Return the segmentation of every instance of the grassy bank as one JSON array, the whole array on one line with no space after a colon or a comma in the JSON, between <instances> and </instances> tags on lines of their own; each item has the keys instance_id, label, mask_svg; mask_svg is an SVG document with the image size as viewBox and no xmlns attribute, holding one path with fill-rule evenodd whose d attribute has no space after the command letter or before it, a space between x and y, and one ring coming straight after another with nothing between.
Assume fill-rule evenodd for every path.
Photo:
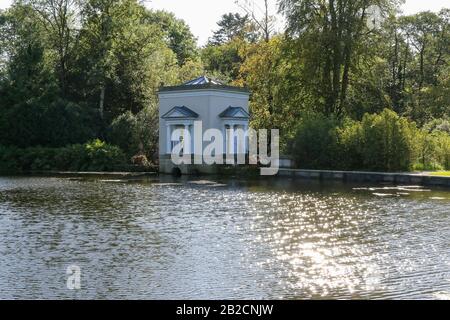
<instances>
[{"instance_id":1,"label":"grassy bank","mask_svg":"<svg viewBox=\"0 0 450 320\"><path fill-rule=\"evenodd\" d=\"M426 173L432 176L441 176L450 177L450 171L440 171L436 172L429 172Z\"/></svg>"}]
</instances>

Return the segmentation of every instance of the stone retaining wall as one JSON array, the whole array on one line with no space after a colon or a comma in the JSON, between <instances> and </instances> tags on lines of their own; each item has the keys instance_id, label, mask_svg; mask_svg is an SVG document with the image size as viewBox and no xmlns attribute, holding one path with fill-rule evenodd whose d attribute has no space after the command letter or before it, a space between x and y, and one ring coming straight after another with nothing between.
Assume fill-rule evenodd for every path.
<instances>
[{"instance_id":1,"label":"stone retaining wall","mask_svg":"<svg viewBox=\"0 0 450 320\"><path fill-rule=\"evenodd\" d=\"M332 180L336 180L352 182L371 182L382 183L405 184L420 185L439 186L450 187L450 177L435 176L410 173L396 173L374 172L344 171L314 170L286 169L281 168L279 171L278 176L283 177L287 177L305 179Z\"/></svg>"}]
</instances>

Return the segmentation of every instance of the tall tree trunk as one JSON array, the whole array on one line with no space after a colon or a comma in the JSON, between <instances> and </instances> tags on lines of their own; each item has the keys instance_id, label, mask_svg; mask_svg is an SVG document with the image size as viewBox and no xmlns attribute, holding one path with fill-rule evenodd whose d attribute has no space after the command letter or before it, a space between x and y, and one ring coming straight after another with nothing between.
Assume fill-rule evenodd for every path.
<instances>
[{"instance_id":1,"label":"tall tree trunk","mask_svg":"<svg viewBox=\"0 0 450 320\"><path fill-rule=\"evenodd\" d=\"M422 89L424 81L424 58L425 50L425 46L424 44L420 51L420 74L419 87L419 91Z\"/></svg>"},{"instance_id":2,"label":"tall tree trunk","mask_svg":"<svg viewBox=\"0 0 450 320\"><path fill-rule=\"evenodd\" d=\"M341 71L343 63L342 40L342 32L340 28L343 28L338 22L337 13L334 0L329 0L330 11L331 21L331 28L330 41L332 42L333 58L332 81L332 103L331 110L335 113L337 113L340 106L339 96L342 83L341 82Z\"/></svg>"},{"instance_id":3,"label":"tall tree trunk","mask_svg":"<svg viewBox=\"0 0 450 320\"><path fill-rule=\"evenodd\" d=\"M340 116L346 107L347 93L349 82L349 75L351 59L351 44L347 44L345 49L344 60L344 69L342 77L341 90L338 113L337 111L338 116Z\"/></svg>"},{"instance_id":4,"label":"tall tree trunk","mask_svg":"<svg viewBox=\"0 0 450 320\"><path fill-rule=\"evenodd\" d=\"M105 89L105 85L102 85L100 93L99 113L102 120L103 118L104 120L104 107Z\"/></svg>"},{"instance_id":5,"label":"tall tree trunk","mask_svg":"<svg viewBox=\"0 0 450 320\"><path fill-rule=\"evenodd\" d=\"M270 25L269 19L268 2L268 0L265 0L265 11L264 24L265 42L269 42L270 38L270 28L269 23Z\"/></svg>"}]
</instances>

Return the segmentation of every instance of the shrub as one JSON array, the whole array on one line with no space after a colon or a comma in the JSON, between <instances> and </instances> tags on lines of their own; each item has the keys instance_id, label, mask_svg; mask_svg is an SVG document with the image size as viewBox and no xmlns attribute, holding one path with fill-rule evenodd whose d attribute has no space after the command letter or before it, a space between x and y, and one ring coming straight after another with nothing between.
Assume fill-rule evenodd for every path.
<instances>
[{"instance_id":1,"label":"shrub","mask_svg":"<svg viewBox=\"0 0 450 320\"><path fill-rule=\"evenodd\" d=\"M132 164L135 165L143 167L148 167L151 165L146 156L144 155L135 155L137 156L133 156L131 159Z\"/></svg>"},{"instance_id":2,"label":"shrub","mask_svg":"<svg viewBox=\"0 0 450 320\"><path fill-rule=\"evenodd\" d=\"M108 141L115 145L119 146L127 155L129 157L136 155L144 154L149 159L155 160L158 148L158 130L159 126L158 121L158 113L155 107L149 107L143 109L136 115L128 111L115 119L108 129Z\"/></svg>"},{"instance_id":3,"label":"shrub","mask_svg":"<svg viewBox=\"0 0 450 320\"><path fill-rule=\"evenodd\" d=\"M131 111L127 111L113 120L111 124L108 129L107 137L109 142L120 147L129 157L137 153L137 146L134 138L135 136L134 132L137 124L137 120L135 115Z\"/></svg>"},{"instance_id":4,"label":"shrub","mask_svg":"<svg viewBox=\"0 0 450 320\"><path fill-rule=\"evenodd\" d=\"M437 140L434 134L429 133L427 130L418 130L414 138L416 150L416 157L414 167L415 170L423 171L424 170L442 170L443 168L440 163L437 157Z\"/></svg>"},{"instance_id":5,"label":"shrub","mask_svg":"<svg viewBox=\"0 0 450 320\"><path fill-rule=\"evenodd\" d=\"M19 153L18 148L14 147L9 147L1 146L0 144L0 172L6 173L11 172L16 172L21 170L20 162L17 159Z\"/></svg>"},{"instance_id":6,"label":"shrub","mask_svg":"<svg viewBox=\"0 0 450 320\"><path fill-rule=\"evenodd\" d=\"M362 156L365 169L379 171L406 171L411 170L414 162L414 143L413 139L417 130L416 125L405 118L400 117L393 111L386 109L379 114L365 114L361 122L362 128Z\"/></svg>"},{"instance_id":7,"label":"shrub","mask_svg":"<svg viewBox=\"0 0 450 320\"><path fill-rule=\"evenodd\" d=\"M343 125L337 129L338 139L338 147L341 161L338 165L338 169L347 170L364 169L364 161L362 153L362 139L363 135L361 122L346 119L343 123Z\"/></svg>"},{"instance_id":8,"label":"shrub","mask_svg":"<svg viewBox=\"0 0 450 320\"><path fill-rule=\"evenodd\" d=\"M423 128L429 132L442 131L448 133L446 134L450 134L450 120L446 119L435 119L425 124Z\"/></svg>"},{"instance_id":9,"label":"shrub","mask_svg":"<svg viewBox=\"0 0 450 320\"><path fill-rule=\"evenodd\" d=\"M4 109L0 116L0 126L2 129L2 135L0 135L0 145L13 146L24 148L35 146L58 147L62 147L66 145L78 143L83 143L96 136L96 131L98 116L96 111L64 100L58 100L47 105L34 100L30 102L25 102Z\"/></svg>"},{"instance_id":10,"label":"shrub","mask_svg":"<svg viewBox=\"0 0 450 320\"><path fill-rule=\"evenodd\" d=\"M84 145L88 161L84 166L87 170L92 171L109 171L114 170L114 168L125 163L126 163L126 158L123 152L119 147L110 145L97 139Z\"/></svg>"},{"instance_id":11,"label":"shrub","mask_svg":"<svg viewBox=\"0 0 450 320\"><path fill-rule=\"evenodd\" d=\"M94 140L83 145L72 145L62 148L49 148L35 147L22 149L14 147L0 147L0 172L16 172L39 171L57 170L68 171L112 171L119 167L124 167L127 163L125 155L117 146L113 146L99 140Z\"/></svg>"},{"instance_id":12,"label":"shrub","mask_svg":"<svg viewBox=\"0 0 450 320\"><path fill-rule=\"evenodd\" d=\"M89 162L89 158L85 149L85 145L75 144L62 148L57 151L59 151L55 157L54 162L55 169L65 171L65 170L70 171L78 171L87 170Z\"/></svg>"},{"instance_id":13,"label":"shrub","mask_svg":"<svg viewBox=\"0 0 450 320\"><path fill-rule=\"evenodd\" d=\"M340 162L340 154L338 151L338 137L337 133L338 121L326 117L320 114L311 114L304 117L298 126L293 140L288 145L288 152L293 155L298 165L303 168L314 169L326 168L330 169L338 167Z\"/></svg>"},{"instance_id":14,"label":"shrub","mask_svg":"<svg viewBox=\"0 0 450 320\"><path fill-rule=\"evenodd\" d=\"M159 130L159 124L158 111L156 107L150 106L140 111L137 115L137 120L136 127L134 132L136 141L138 146L138 150L137 155L142 153L146 155L147 159L151 159L154 163L158 156Z\"/></svg>"},{"instance_id":15,"label":"shrub","mask_svg":"<svg viewBox=\"0 0 450 320\"><path fill-rule=\"evenodd\" d=\"M435 155L436 162L440 164L442 168L443 169L450 170L450 134L440 131L442 132L435 132L432 134L434 139L435 150L434 150L436 157ZM440 169L435 169L438 170Z\"/></svg>"},{"instance_id":16,"label":"shrub","mask_svg":"<svg viewBox=\"0 0 450 320\"><path fill-rule=\"evenodd\" d=\"M340 121L328 118L322 115L313 115L303 118L297 129L294 139L290 142L288 150L293 155L300 167L314 169L368 170L381 171L407 171L412 169L415 162L421 146L429 145L417 141L418 130L414 122L410 122L405 118L399 117L395 112L386 109L379 114L365 114L361 122L348 120ZM445 145L443 139L440 145ZM446 152L441 152L443 157ZM425 134L426 139L430 138Z\"/></svg>"}]
</instances>

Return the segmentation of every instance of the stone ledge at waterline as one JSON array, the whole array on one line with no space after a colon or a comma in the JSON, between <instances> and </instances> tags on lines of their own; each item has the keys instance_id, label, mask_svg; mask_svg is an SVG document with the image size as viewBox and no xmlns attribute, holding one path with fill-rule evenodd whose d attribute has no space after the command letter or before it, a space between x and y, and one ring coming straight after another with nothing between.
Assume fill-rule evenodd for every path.
<instances>
[{"instance_id":1,"label":"stone ledge at waterline","mask_svg":"<svg viewBox=\"0 0 450 320\"><path fill-rule=\"evenodd\" d=\"M450 177L440 176L435 176L419 173L397 173L375 172L349 171L312 170L290 169L279 168L278 176L295 178L327 180L336 180L352 182L377 182L407 184L413 184L435 186L441 186L450 187Z\"/></svg>"},{"instance_id":2,"label":"stone ledge at waterline","mask_svg":"<svg viewBox=\"0 0 450 320\"><path fill-rule=\"evenodd\" d=\"M79 178L109 178L126 179L130 179L151 177L155 177L157 174L157 172L75 172L77 171L72 172L64 171L34 171L29 173L33 175L38 175L60 177L65 177L72 178L70 177Z\"/></svg>"}]
</instances>

